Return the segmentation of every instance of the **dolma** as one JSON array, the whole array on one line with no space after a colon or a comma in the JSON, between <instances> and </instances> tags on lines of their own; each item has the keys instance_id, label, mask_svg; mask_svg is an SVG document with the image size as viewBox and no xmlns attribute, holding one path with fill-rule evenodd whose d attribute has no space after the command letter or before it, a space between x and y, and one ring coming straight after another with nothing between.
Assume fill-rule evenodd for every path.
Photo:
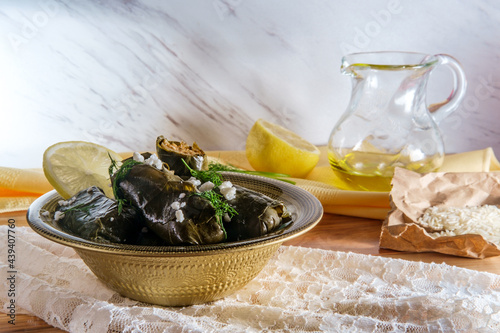
<instances>
[{"instance_id":1,"label":"dolma","mask_svg":"<svg viewBox=\"0 0 500 333\"><path fill-rule=\"evenodd\" d=\"M195 171L208 170L208 160L203 150L195 143L191 146L182 141L170 141L162 136L158 136L156 143L156 151L159 159L168 165L169 169L179 176L185 178L189 178L191 174L190 168Z\"/></svg>"},{"instance_id":2,"label":"dolma","mask_svg":"<svg viewBox=\"0 0 500 333\"><path fill-rule=\"evenodd\" d=\"M208 200L194 194L198 191L192 183L181 180L172 179L167 173L147 164L137 163L128 168L127 173L121 173L119 180L112 176L113 184L120 190L116 191L119 197L137 208L143 217L147 226L169 245L195 244L210 244L224 241L225 235L222 225L215 213L215 209Z\"/></svg>"},{"instance_id":3,"label":"dolma","mask_svg":"<svg viewBox=\"0 0 500 333\"><path fill-rule=\"evenodd\" d=\"M126 243L131 244L135 242L143 227L136 212L131 206L124 205L119 214L118 209L118 201L108 198L100 188L93 186L79 192L75 196L65 201L60 201L55 211L54 216L55 222L60 229L81 238L100 243Z\"/></svg>"},{"instance_id":4,"label":"dolma","mask_svg":"<svg viewBox=\"0 0 500 333\"><path fill-rule=\"evenodd\" d=\"M233 185L236 189L236 194L234 198L227 201L238 213L229 220L224 222L224 227L226 231L228 241L236 241L261 236L277 230L292 220L282 201L275 200L263 194L237 185Z\"/></svg>"}]
</instances>

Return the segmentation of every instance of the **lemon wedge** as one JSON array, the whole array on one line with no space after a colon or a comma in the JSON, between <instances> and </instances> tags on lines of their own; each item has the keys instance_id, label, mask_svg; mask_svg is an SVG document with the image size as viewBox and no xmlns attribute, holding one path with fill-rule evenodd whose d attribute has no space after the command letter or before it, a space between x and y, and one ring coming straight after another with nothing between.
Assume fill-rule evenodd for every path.
<instances>
[{"instance_id":1,"label":"lemon wedge","mask_svg":"<svg viewBox=\"0 0 500 333\"><path fill-rule=\"evenodd\" d=\"M91 186L96 186L102 189L107 197L114 198L108 171L112 159L119 162L123 159L117 153L100 145L88 142L78 141L58 142L45 150L43 157L43 170L46 177L49 182L64 199L68 199L80 191L86 189Z\"/></svg>"},{"instance_id":2,"label":"lemon wedge","mask_svg":"<svg viewBox=\"0 0 500 333\"><path fill-rule=\"evenodd\" d=\"M298 178L304 177L317 165L320 155L320 150L314 145L310 143L295 133L283 127L261 119L255 122L248 135L246 143L246 155L249 162L254 169L260 171L283 173Z\"/></svg>"}]
</instances>

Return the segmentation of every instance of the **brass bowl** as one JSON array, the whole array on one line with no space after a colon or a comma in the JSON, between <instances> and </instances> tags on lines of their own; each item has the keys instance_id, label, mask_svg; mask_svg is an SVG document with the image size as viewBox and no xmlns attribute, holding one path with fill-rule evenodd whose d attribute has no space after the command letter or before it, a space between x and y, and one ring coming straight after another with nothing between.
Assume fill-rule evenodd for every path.
<instances>
[{"instance_id":1,"label":"brass bowl","mask_svg":"<svg viewBox=\"0 0 500 333\"><path fill-rule=\"evenodd\" d=\"M224 174L224 178L234 183L283 201L291 212L293 217L293 223L285 229L259 237L240 241L206 245L178 246L147 246L116 244L102 244L93 242L71 235L60 230L42 214L47 211L53 213L61 197L54 191L49 192L36 200L29 208L27 218L30 227L45 238L73 248L97 277L112 289L129 298L148 303L166 306L183 306L208 302L230 295L244 286L260 272L283 242L303 234L315 226L322 217L323 211L321 203L310 193L296 186L280 181L257 176L230 172Z\"/></svg>"}]
</instances>

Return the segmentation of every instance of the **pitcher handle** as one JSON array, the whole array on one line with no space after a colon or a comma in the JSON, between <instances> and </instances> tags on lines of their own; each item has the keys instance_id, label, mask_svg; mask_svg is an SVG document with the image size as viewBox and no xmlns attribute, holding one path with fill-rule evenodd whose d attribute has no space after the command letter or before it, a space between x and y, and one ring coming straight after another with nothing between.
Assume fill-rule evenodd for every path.
<instances>
[{"instance_id":1,"label":"pitcher handle","mask_svg":"<svg viewBox=\"0 0 500 333\"><path fill-rule=\"evenodd\" d=\"M449 55L443 54L434 55L438 60L439 64L449 67L453 75L453 90L447 99L438 103L431 104L428 108L437 124L457 109L465 96L467 87L467 83L464 70L456 59Z\"/></svg>"}]
</instances>

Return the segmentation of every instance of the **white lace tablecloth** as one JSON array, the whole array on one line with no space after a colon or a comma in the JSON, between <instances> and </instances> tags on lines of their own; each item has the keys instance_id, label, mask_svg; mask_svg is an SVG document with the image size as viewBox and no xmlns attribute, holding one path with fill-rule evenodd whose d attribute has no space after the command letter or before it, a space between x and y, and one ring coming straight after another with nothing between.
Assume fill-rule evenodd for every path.
<instances>
[{"instance_id":1,"label":"white lace tablecloth","mask_svg":"<svg viewBox=\"0 0 500 333\"><path fill-rule=\"evenodd\" d=\"M225 299L206 304L179 308L152 306L122 297L99 282L72 249L47 240L25 227L17 227L16 232L16 314L26 313L38 316L53 326L72 332L315 332L500 332L500 275L474 271L442 264L430 264L357 254L288 246L282 246L261 273L243 289ZM1 251L0 256L1 283L0 298L0 309L7 314L8 297L7 226L0 226Z\"/></svg>"}]
</instances>

